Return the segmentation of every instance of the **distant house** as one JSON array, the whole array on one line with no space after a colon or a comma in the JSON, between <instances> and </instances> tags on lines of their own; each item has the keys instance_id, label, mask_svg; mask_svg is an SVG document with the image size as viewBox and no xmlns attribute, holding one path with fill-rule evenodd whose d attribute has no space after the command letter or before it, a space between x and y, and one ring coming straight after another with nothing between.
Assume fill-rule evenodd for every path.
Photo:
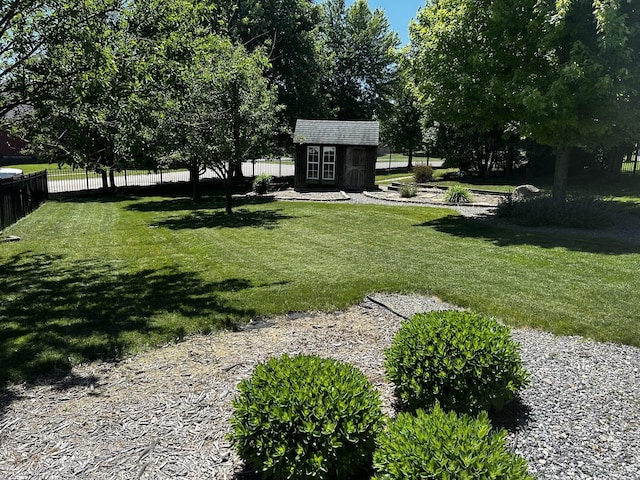
<instances>
[{"instance_id":1,"label":"distant house","mask_svg":"<svg viewBox=\"0 0 640 480\"><path fill-rule=\"evenodd\" d=\"M354 121L308 120L298 119L294 134L295 154L295 174L294 189L323 188L360 191L374 189L377 153L379 141L379 123L375 121Z\"/></svg>"},{"instance_id":2,"label":"distant house","mask_svg":"<svg viewBox=\"0 0 640 480\"><path fill-rule=\"evenodd\" d=\"M10 165L17 163L23 163L32 158L30 155L24 155L21 151L26 146L26 142L20 139L13 138L3 131L0 131L0 166Z\"/></svg>"}]
</instances>

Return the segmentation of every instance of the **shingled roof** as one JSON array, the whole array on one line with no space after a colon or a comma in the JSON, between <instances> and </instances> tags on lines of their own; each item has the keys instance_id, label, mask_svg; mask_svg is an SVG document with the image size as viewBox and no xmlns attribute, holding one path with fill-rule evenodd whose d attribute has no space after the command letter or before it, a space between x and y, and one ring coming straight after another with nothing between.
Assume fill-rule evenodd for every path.
<instances>
[{"instance_id":1,"label":"shingled roof","mask_svg":"<svg viewBox=\"0 0 640 480\"><path fill-rule=\"evenodd\" d=\"M379 122L375 121L345 121L323 120L311 120L297 119L294 135L294 143L301 144L338 145L349 145L378 146L379 142Z\"/></svg>"}]
</instances>

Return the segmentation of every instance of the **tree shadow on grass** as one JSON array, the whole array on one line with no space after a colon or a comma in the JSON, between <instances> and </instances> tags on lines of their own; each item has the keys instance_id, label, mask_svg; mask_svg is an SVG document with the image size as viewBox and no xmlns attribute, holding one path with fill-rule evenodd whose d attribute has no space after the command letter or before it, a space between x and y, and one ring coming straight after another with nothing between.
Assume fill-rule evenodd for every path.
<instances>
[{"instance_id":1,"label":"tree shadow on grass","mask_svg":"<svg viewBox=\"0 0 640 480\"><path fill-rule=\"evenodd\" d=\"M234 215L228 215L221 211L193 211L181 217L170 218L157 222L155 226L167 228L174 230L185 229L212 228L241 228L248 227L272 229L277 227L280 222L292 218L291 216L285 215L278 210L265 210L253 211L245 209L238 209Z\"/></svg>"},{"instance_id":2,"label":"tree shadow on grass","mask_svg":"<svg viewBox=\"0 0 640 480\"><path fill-rule=\"evenodd\" d=\"M558 247L573 251L614 255L640 254L640 246L607 237L592 234L588 231L578 232L574 229L567 229L563 232L561 229L549 228L522 227L508 224L497 224L492 220L484 220L469 218L459 215L448 215L413 226L420 227L429 227L446 234L458 237L482 239L501 247L520 245L528 245L550 249Z\"/></svg>"},{"instance_id":3,"label":"tree shadow on grass","mask_svg":"<svg viewBox=\"0 0 640 480\"><path fill-rule=\"evenodd\" d=\"M13 381L32 380L41 373L50 375L52 384L68 373L73 363L99 359L110 361L119 359L135 346L164 344L194 332L208 332L221 328L228 328L255 315L253 310L236 307L223 298L225 293L250 289L254 287L247 279L227 279L217 282L204 281L195 273L172 268L126 272L106 264L90 261L72 263L59 256L33 255L27 252L4 260L0 265L2 276L0 286L0 385Z\"/></svg>"},{"instance_id":4,"label":"tree shadow on grass","mask_svg":"<svg viewBox=\"0 0 640 480\"><path fill-rule=\"evenodd\" d=\"M224 207L224 200L223 196L206 197L197 202L189 198L183 196L175 197L170 197L165 195L159 200L146 200L137 202L127 206L125 210L143 212L163 212L186 211L194 211L203 210L220 209Z\"/></svg>"},{"instance_id":5,"label":"tree shadow on grass","mask_svg":"<svg viewBox=\"0 0 640 480\"><path fill-rule=\"evenodd\" d=\"M217 196L205 197L198 201L183 197L169 197L164 195L162 200L150 200L137 202L126 207L126 210L144 212L161 212L184 211L195 211L221 209L225 208L225 198L222 196ZM236 209L249 204L265 204L274 202L273 197L256 197L233 199L233 208ZM242 214L242 211L236 210L232 216L238 214Z\"/></svg>"}]
</instances>

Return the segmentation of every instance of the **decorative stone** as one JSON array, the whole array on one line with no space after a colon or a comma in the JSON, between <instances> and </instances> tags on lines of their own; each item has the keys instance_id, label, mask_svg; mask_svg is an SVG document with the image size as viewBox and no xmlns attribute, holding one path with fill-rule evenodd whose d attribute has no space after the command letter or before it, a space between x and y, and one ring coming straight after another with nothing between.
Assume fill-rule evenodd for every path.
<instances>
[{"instance_id":1,"label":"decorative stone","mask_svg":"<svg viewBox=\"0 0 640 480\"><path fill-rule=\"evenodd\" d=\"M517 186L512 195L512 199L517 201L524 200L537 197L541 195L541 191L536 187L528 184Z\"/></svg>"}]
</instances>

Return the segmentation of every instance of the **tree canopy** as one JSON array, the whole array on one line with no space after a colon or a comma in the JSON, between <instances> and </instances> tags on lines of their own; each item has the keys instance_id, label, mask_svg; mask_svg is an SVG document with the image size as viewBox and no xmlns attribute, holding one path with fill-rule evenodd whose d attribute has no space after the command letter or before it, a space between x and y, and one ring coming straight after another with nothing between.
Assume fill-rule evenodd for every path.
<instances>
[{"instance_id":1,"label":"tree canopy","mask_svg":"<svg viewBox=\"0 0 640 480\"><path fill-rule=\"evenodd\" d=\"M323 5L323 20L321 24L321 48L325 56L325 77L323 83L323 90L330 111L335 118L345 120L369 120L377 116L383 115L388 108L393 94L397 70L397 49L400 43L397 33L390 30L388 20L381 9L370 10L366 0L357 0L346 9L344 0L324 0Z\"/></svg>"},{"instance_id":2,"label":"tree canopy","mask_svg":"<svg viewBox=\"0 0 640 480\"><path fill-rule=\"evenodd\" d=\"M265 73L271 84L277 88L278 103L285 106L284 113L290 126L294 126L296 118L310 118L324 114L325 108L319 91L324 75L320 63L320 52L317 46L317 32L322 8L312 0L265 0L258 2L251 0L237 0L228 2L220 2L223 29L234 41L243 45L250 52L261 48L269 58L270 66Z\"/></svg>"},{"instance_id":3,"label":"tree canopy","mask_svg":"<svg viewBox=\"0 0 640 480\"><path fill-rule=\"evenodd\" d=\"M557 152L554 197L559 203L565 199L570 147L596 148L637 138L639 119L632 112L638 108L640 52L637 41L640 29L639 1L569 0L554 2L499 0L438 0L421 11L417 21L411 28L412 54L417 81L426 110L434 119L456 125L471 125L485 131L498 127L506 132L510 130L555 148Z\"/></svg>"}]
</instances>

